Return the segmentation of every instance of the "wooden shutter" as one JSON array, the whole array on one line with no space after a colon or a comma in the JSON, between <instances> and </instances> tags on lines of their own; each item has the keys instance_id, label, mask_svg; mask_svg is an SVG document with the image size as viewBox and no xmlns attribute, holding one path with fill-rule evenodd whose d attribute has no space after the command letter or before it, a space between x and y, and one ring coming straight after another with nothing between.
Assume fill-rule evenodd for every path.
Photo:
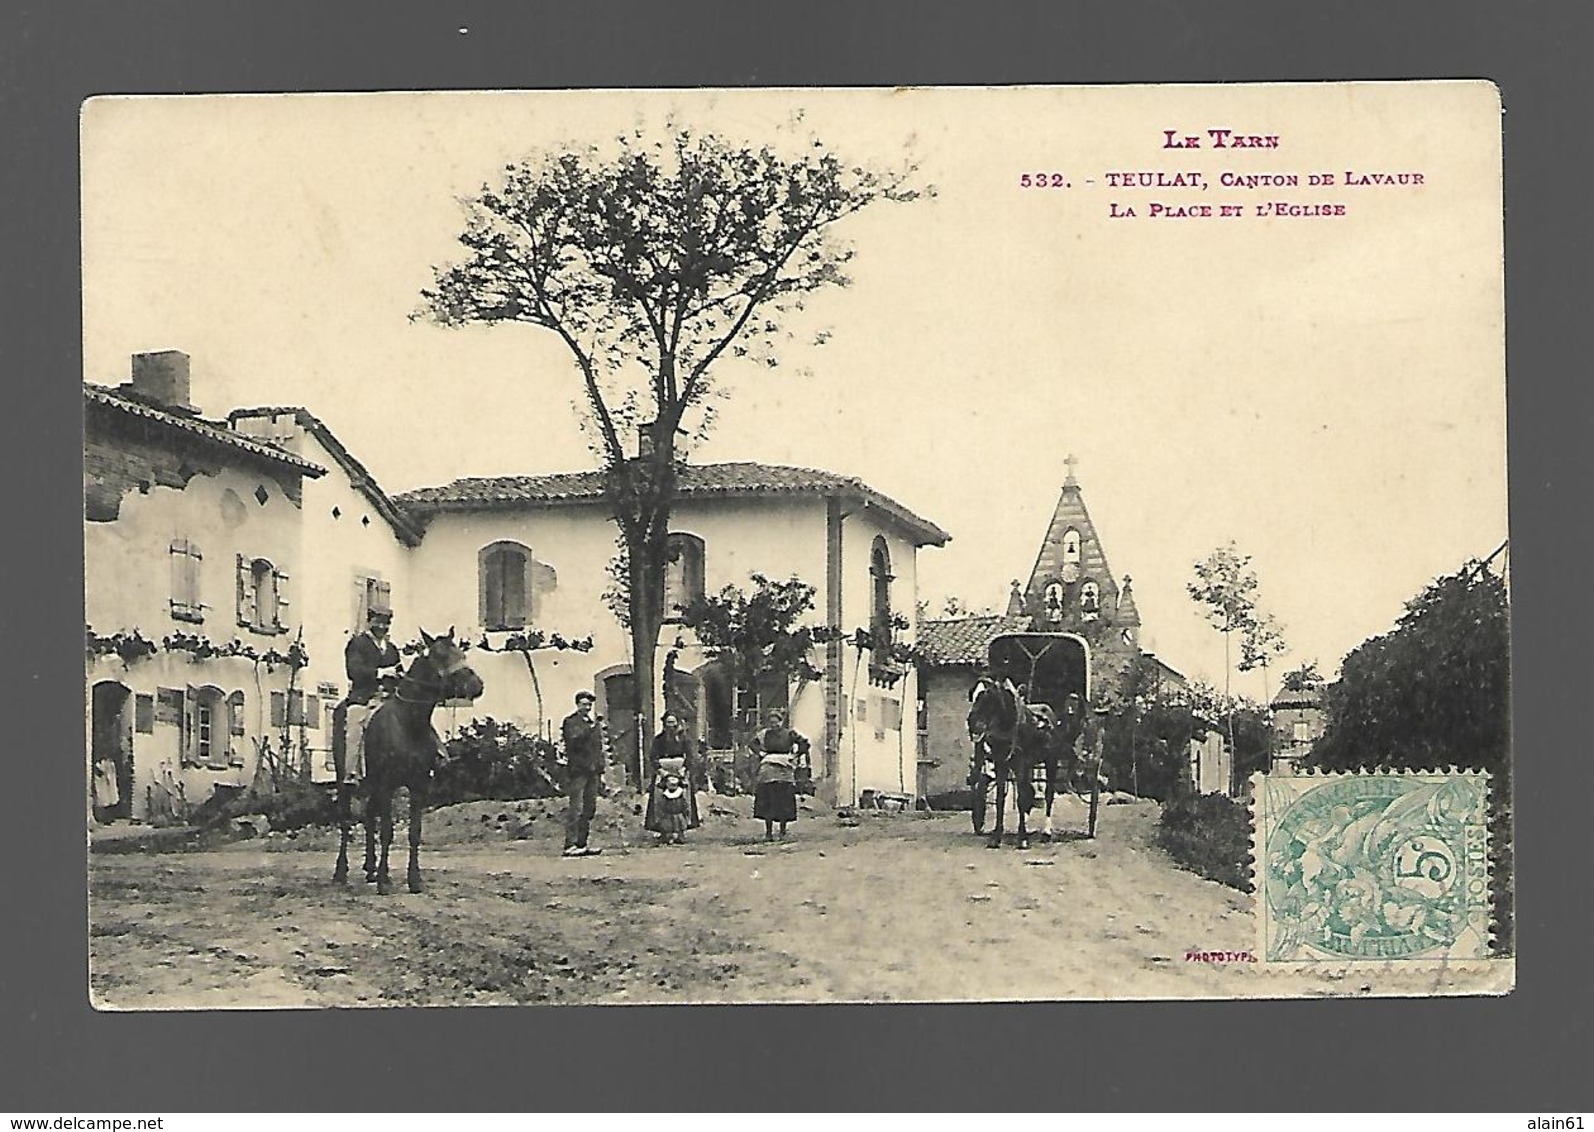
<instances>
[{"instance_id":1,"label":"wooden shutter","mask_svg":"<svg viewBox=\"0 0 1594 1132\"><path fill-rule=\"evenodd\" d=\"M373 579L374 599L373 608L391 612L392 608L391 593L391 582L379 579Z\"/></svg>"},{"instance_id":2,"label":"wooden shutter","mask_svg":"<svg viewBox=\"0 0 1594 1132\"><path fill-rule=\"evenodd\" d=\"M320 697L313 695L308 695L305 699L305 714L306 726L311 729L320 729L322 712Z\"/></svg>"},{"instance_id":3,"label":"wooden shutter","mask_svg":"<svg viewBox=\"0 0 1594 1132\"><path fill-rule=\"evenodd\" d=\"M198 765L199 761L197 746L197 730L195 717L198 695L198 690L190 685L183 690L183 708L179 733L180 761L182 765Z\"/></svg>"},{"instance_id":4,"label":"wooden shutter","mask_svg":"<svg viewBox=\"0 0 1594 1132\"><path fill-rule=\"evenodd\" d=\"M504 597L502 579L502 551L496 549L483 556L481 568L482 608L482 623L485 628L496 629L504 627L505 621Z\"/></svg>"},{"instance_id":5,"label":"wooden shutter","mask_svg":"<svg viewBox=\"0 0 1594 1132\"><path fill-rule=\"evenodd\" d=\"M517 550L505 550L502 555L504 623L510 629L523 629L527 623L530 555Z\"/></svg>"},{"instance_id":6,"label":"wooden shutter","mask_svg":"<svg viewBox=\"0 0 1594 1132\"><path fill-rule=\"evenodd\" d=\"M236 593L236 616L237 624L242 627L251 627L253 623L251 595L253 590L251 563L242 555L235 555Z\"/></svg>"},{"instance_id":7,"label":"wooden shutter","mask_svg":"<svg viewBox=\"0 0 1594 1132\"><path fill-rule=\"evenodd\" d=\"M275 729L279 729L287 725L287 699L285 693L281 691L271 691L270 696L270 726Z\"/></svg>"},{"instance_id":8,"label":"wooden shutter","mask_svg":"<svg viewBox=\"0 0 1594 1132\"><path fill-rule=\"evenodd\" d=\"M240 689L230 694L227 701L228 711L228 726L229 734L233 736L241 736L245 734L244 712L245 708L245 695Z\"/></svg>"},{"instance_id":9,"label":"wooden shutter","mask_svg":"<svg viewBox=\"0 0 1594 1132\"><path fill-rule=\"evenodd\" d=\"M153 733L155 717L155 703L153 695L142 693L135 695L135 730L140 733Z\"/></svg>"},{"instance_id":10,"label":"wooden shutter","mask_svg":"<svg viewBox=\"0 0 1594 1132\"><path fill-rule=\"evenodd\" d=\"M278 631L286 631L289 622L287 612L288 603L288 584L289 578L287 574L273 568L272 575L274 586L274 605L270 625Z\"/></svg>"}]
</instances>

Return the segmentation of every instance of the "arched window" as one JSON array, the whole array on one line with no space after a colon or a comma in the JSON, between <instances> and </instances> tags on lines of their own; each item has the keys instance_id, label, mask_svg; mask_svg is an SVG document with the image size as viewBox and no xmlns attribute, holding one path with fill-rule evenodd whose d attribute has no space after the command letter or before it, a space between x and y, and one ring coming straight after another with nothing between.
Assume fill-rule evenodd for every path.
<instances>
[{"instance_id":1,"label":"arched window","mask_svg":"<svg viewBox=\"0 0 1594 1132\"><path fill-rule=\"evenodd\" d=\"M265 558L250 559L240 555L236 558L237 588L237 620L239 625L260 633L279 633L286 630L287 588L288 576Z\"/></svg>"},{"instance_id":2,"label":"arched window","mask_svg":"<svg viewBox=\"0 0 1594 1132\"><path fill-rule=\"evenodd\" d=\"M1066 595L1065 586L1059 581L1053 580L1046 585L1044 592L1044 604L1046 621L1054 623L1064 620Z\"/></svg>"},{"instance_id":3,"label":"arched window","mask_svg":"<svg viewBox=\"0 0 1594 1132\"><path fill-rule=\"evenodd\" d=\"M890 584L893 579L889 549L883 536L876 536L872 545L870 560L871 590L870 617L870 632L880 649L888 648L892 637L892 617Z\"/></svg>"},{"instance_id":4,"label":"arched window","mask_svg":"<svg viewBox=\"0 0 1594 1132\"><path fill-rule=\"evenodd\" d=\"M1084 620L1094 620L1100 615L1100 592L1098 584L1093 580L1088 580L1083 583L1080 593L1080 611Z\"/></svg>"},{"instance_id":5,"label":"arched window","mask_svg":"<svg viewBox=\"0 0 1594 1132\"><path fill-rule=\"evenodd\" d=\"M530 618L530 588L527 584L531 555L529 549L517 543L497 543L483 549L479 555L479 578L480 620L483 628L489 630L508 630L525 628Z\"/></svg>"},{"instance_id":6,"label":"arched window","mask_svg":"<svg viewBox=\"0 0 1594 1132\"><path fill-rule=\"evenodd\" d=\"M704 595L705 575L704 559L705 545L701 537L683 532L672 532L667 536L663 602L664 620L670 622L679 620L681 611Z\"/></svg>"},{"instance_id":7,"label":"arched window","mask_svg":"<svg viewBox=\"0 0 1594 1132\"><path fill-rule=\"evenodd\" d=\"M521 630L535 623L542 601L557 587L557 573L552 567L535 559L529 547L517 542L506 540L487 545L479 551L479 617L482 628L491 631Z\"/></svg>"},{"instance_id":8,"label":"arched window","mask_svg":"<svg viewBox=\"0 0 1594 1132\"><path fill-rule=\"evenodd\" d=\"M1063 535L1062 552L1064 563L1079 563L1081 555L1081 543L1079 531L1074 528L1068 528Z\"/></svg>"}]
</instances>

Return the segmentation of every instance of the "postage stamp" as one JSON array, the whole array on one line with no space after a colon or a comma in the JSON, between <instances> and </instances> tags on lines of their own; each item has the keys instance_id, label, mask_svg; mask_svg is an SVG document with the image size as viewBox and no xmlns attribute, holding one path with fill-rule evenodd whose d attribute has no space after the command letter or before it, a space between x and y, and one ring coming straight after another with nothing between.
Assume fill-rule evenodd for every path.
<instances>
[{"instance_id":1,"label":"postage stamp","mask_svg":"<svg viewBox=\"0 0 1594 1132\"><path fill-rule=\"evenodd\" d=\"M1489 957L1490 867L1487 822L1488 777L1480 772L1260 776L1253 800L1258 892L1259 955L1263 964L1441 962Z\"/></svg>"}]
</instances>

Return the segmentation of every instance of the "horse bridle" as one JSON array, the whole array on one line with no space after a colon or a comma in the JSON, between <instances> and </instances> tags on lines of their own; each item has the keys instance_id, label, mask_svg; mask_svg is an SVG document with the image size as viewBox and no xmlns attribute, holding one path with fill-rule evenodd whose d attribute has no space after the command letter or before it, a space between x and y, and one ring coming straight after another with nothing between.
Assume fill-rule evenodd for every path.
<instances>
[{"instance_id":1,"label":"horse bridle","mask_svg":"<svg viewBox=\"0 0 1594 1132\"><path fill-rule=\"evenodd\" d=\"M394 698L406 703L417 704L434 704L445 698L448 679L455 673L466 667L466 659L462 653L446 666L440 668L428 652L421 655L437 670L437 679L435 685L429 686L421 681L415 674L413 665L410 671L405 673L394 693ZM427 698L417 699L408 697L403 694L407 684L419 687Z\"/></svg>"}]
</instances>

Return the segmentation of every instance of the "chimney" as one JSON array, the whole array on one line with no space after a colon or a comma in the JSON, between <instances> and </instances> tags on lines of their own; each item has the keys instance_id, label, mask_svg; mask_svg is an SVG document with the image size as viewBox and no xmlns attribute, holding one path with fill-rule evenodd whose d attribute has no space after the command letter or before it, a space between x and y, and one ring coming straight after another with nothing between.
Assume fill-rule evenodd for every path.
<instances>
[{"instance_id":1,"label":"chimney","mask_svg":"<svg viewBox=\"0 0 1594 1132\"><path fill-rule=\"evenodd\" d=\"M188 414L197 414L197 409L190 404L190 356L176 349L133 354L132 359L132 391L142 399L165 408Z\"/></svg>"}]
</instances>

